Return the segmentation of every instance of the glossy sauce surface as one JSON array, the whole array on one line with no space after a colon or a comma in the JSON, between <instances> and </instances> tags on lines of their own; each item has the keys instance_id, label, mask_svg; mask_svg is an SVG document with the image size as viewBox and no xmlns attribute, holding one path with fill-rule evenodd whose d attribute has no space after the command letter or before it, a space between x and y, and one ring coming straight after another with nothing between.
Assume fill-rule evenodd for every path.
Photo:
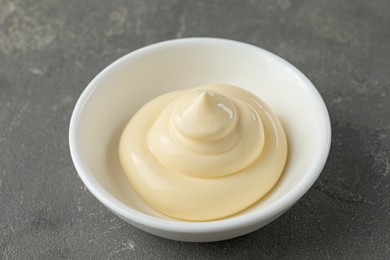
<instances>
[{"instance_id":1,"label":"glossy sauce surface","mask_svg":"<svg viewBox=\"0 0 390 260\"><path fill-rule=\"evenodd\" d=\"M133 187L144 200L155 209L171 217L193 221L204 221L223 218L236 213L252 205L273 188L282 173L287 158L287 140L282 126L277 117L263 101L249 92L237 87L228 85L208 85L189 90L172 92L159 97L149 102L134 115L123 132L119 146L119 153L122 166Z\"/></svg>"}]
</instances>

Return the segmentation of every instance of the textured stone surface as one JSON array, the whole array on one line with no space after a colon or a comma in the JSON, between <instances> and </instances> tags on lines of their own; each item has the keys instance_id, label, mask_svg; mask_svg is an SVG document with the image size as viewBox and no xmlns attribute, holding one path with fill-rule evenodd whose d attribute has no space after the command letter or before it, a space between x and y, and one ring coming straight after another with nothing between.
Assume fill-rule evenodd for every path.
<instances>
[{"instance_id":1,"label":"textured stone surface","mask_svg":"<svg viewBox=\"0 0 390 260\"><path fill-rule=\"evenodd\" d=\"M115 259L126 258L149 259L243 259L247 258L284 259L387 259L390 254L390 14L390 2L386 0L314 1L310 0L244 1L225 0L211 1L187 1L173 0L151 1L39 0L35 1L13 0L0 0L0 259ZM175 242L153 236L136 229L114 216L88 192L77 175L69 155L68 128L71 113L78 97L88 82L104 67L119 57L142 46L163 40L191 36L208 36L229 38L255 44L282 56L300 68L313 82L323 96L331 116L333 132L332 147L329 159L322 174L311 190L286 214L261 230L233 240L204 244Z\"/></svg>"}]
</instances>

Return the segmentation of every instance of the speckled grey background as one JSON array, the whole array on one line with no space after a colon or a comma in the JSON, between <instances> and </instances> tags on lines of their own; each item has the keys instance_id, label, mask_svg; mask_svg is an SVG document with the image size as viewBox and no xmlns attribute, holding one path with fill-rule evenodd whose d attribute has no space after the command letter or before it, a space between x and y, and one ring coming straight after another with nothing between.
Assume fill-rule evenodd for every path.
<instances>
[{"instance_id":1,"label":"speckled grey background","mask_svg":"<svg viewBox=\"0 0 390 260\"><path fill-rule=\"evenodd\" d=\"M314 1L310 0L244 1L235 0L199 1L164 0L158 1L35 0L0 0L0 259L218 259L385 259L390 257L390 28L390 0ZM328 161L322 174L311 190L289 211L277 220L259 231L232 240L205 244L175 242L150 235L132 227L116 217L98 202L86 189L76 173L69 154L68 139L68 126L73 107L87 83L104 67L122 55L146 45L163 40L191 36L208 36L228 38L255 44L276 53L293 63L311 79L323 96L330 113L333 132L332 147Z\"/></svg>"}]
</instances>

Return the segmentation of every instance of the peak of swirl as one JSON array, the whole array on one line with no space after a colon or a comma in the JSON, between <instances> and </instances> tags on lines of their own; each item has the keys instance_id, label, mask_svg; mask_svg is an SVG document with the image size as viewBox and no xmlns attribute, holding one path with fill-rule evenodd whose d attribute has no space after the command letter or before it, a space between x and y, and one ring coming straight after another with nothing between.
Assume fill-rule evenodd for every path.
<instances>
[{"instance_id":1,"label":"peak of swirl","mask_svg":"<svg viewBox=\"0 0 390 260\"><path fill-rule=\"evenodd\" d=\"M233 102L228 98L211 90L203 89L199 89L186 93L177 99L177 103L173 115L174 124L181 134L191 138L203 140L215 140L223 137L231 128L237 118L235 107Z\"/></svg>"}]
</instances>

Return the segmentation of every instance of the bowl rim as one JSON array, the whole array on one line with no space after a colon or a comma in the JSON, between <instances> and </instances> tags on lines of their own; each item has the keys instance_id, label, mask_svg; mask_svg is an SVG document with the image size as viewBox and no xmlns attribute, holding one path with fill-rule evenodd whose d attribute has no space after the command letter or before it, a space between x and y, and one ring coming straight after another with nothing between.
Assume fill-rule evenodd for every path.
<instances>
[{"instance_id":1,"label":"bowl rim","mask_svg":"<svg viewBox=\"0 0 390 260\"><path fill-rule=\"evenodd\" d=\"M309 79L293 65L284 59L260 47L246 43L228 39L207 37L196 37L192 38L186 38L169 40L156 43L146 46L131 52L121 57L110 64L94 77L81 94L76 104L71 117L69 128L69 145L71 157L79 176L87 188L98 200L115 213L139 225L164 231L180 233L203 233L218 232L237 229L254 225L281 214L296 203L309 189L314 183L320 174L326 162L329 153L331 142L331 127L329 115L325 104L321 96L318 91ZM307 90L315 100L321 114L321 118L325 124L324 135L320 142L321 152L317 154L315 158L305 172L300 180L285 194L277 200L257 211L251 211L247 213L230 218L201 222L180 221L174 220L164 219L146 214L129 207L115 198L100 185L81 158L79 147L77 142L78 136L77 131L83 109L89 98L98 86L98 82L119 65L134 57L153 50L179 44L221 44L231 46L237 48L244 48L255 52L259 52L268 58L272 59L286 67L303 82Z\"/></svg>"}]
</instances>

